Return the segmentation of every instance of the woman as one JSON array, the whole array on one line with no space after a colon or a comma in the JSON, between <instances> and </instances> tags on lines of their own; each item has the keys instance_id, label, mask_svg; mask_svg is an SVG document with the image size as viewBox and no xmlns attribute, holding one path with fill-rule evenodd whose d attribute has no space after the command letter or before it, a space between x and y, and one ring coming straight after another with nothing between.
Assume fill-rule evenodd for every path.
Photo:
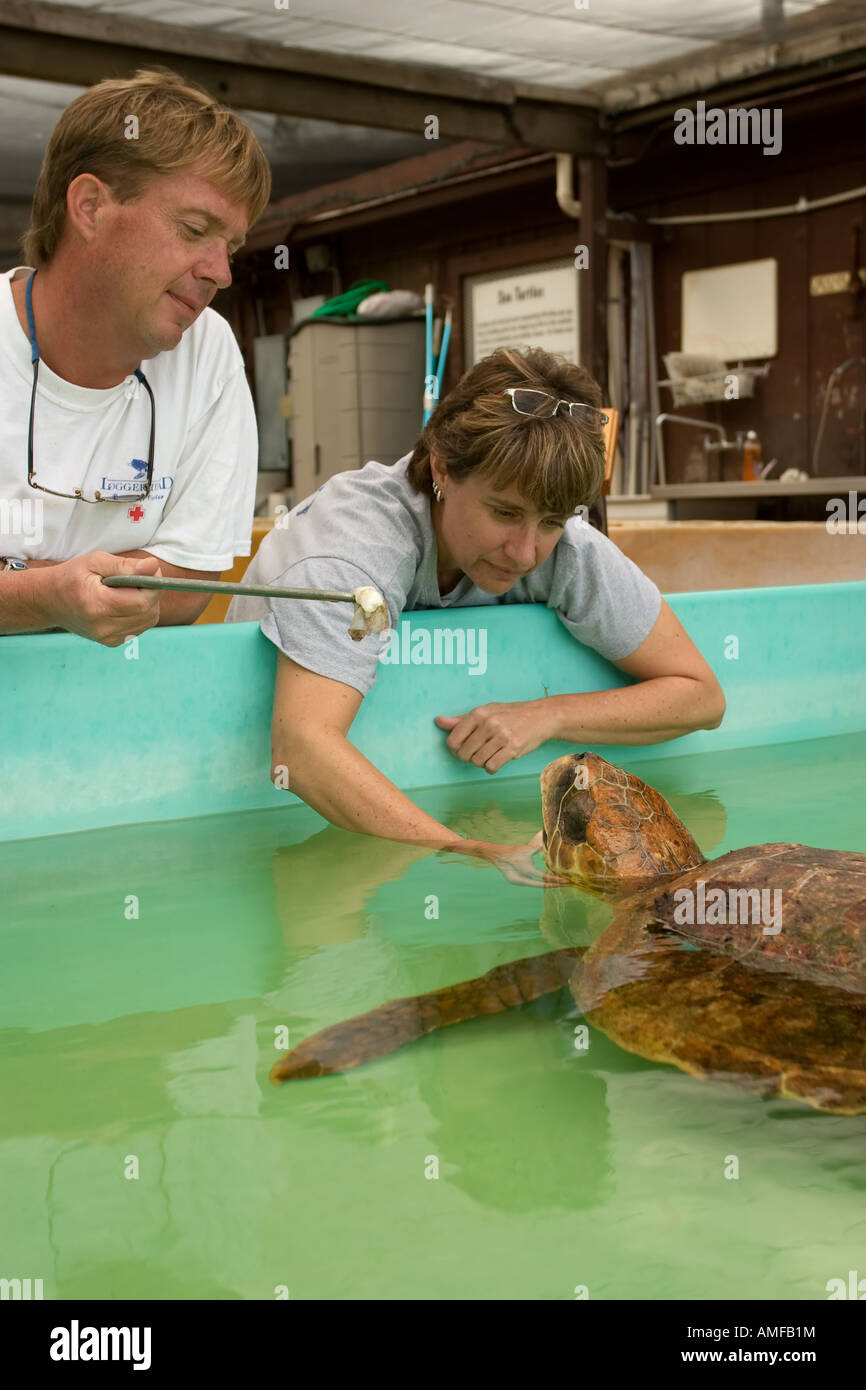
<instances>
[{"instance_id":1,"label":"woman","mask_svg":"<svg viewBox=\"0 0 866 1390\"><path fill-rule=\"evenodd\" d=\"M389 467L376 462L332 477L265 538L247 573L245 582L349 591L370 584L385 595L393 628L405 610L537 601L551 606L571 633L639 682L625 688L486 705L457 717L437 717L452 755L493 773L552 738L588 745L656 743L721 724L726 702L716 678L653 583L608 538L574 514L597 499L605 476L599 388L585 370L539 349L500 349L471 368L435 410L411 454ZM227 621L261 619L262 631L279 648L272 730L272 768L289 768L290 789L332 823L346 829L429 848L454 850L490 859L514 882L543 884L561 881L537 869L531 857L539 842L514 847L461 838L423 812L348 741L347 734L389 641L387 634L352 642L342 610L323 602L235 597Z\"/></svg>"}]
</instances>

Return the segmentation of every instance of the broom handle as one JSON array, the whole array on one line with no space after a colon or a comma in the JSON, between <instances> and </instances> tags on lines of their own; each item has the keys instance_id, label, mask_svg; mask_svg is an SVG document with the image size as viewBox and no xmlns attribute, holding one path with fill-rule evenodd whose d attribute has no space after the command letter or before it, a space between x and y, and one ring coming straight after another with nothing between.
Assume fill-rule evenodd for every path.
<instances>
[{"instance_id":1,"label":"broom handle","mask_svg":"<svg viewBox=\"0 0 866 1390\"><path fill-rule=\"evenodd\" d=\"M140 575L115 575L102 577L102 584L112 588L133 588L172 591L181 591L231 595L235 594L296 599L313 599L336 602L355 602L353 593L324 590L286 588L274 586L254 586L245 584L215 581L191 580Z\"/></svg>"}]
</instances>

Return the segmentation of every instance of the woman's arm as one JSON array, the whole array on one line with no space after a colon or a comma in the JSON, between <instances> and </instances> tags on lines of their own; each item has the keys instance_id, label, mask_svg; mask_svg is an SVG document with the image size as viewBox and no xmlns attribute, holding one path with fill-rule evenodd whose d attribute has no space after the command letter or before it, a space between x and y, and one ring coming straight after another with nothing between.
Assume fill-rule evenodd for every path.
<instances>
[{"instance_id":1,"label":"woman's arm","mask_svg":"<svg viewBox=\"0 0 866 1390\"><path fill-rule=\"evenodd\" d=\"M546 710L547 738L590 744L645 745L669 740L699 729L718 728L727 707L720 683L664 599L659 616L646 640L629 656L612 664L638 679L639 684L611 690L548 697L540 703Z\"/></svg>"},{"instance_id":2,"label":"woman's arm","mask_svg":"<svg viewBox=\"0 0 866 1390\"><path fill-rule=\"evenodd\" d=\"M279 652L272 724L272 781L295 794L333 824L352 831L417 845L419 849L450 850L474 855L494 861L512 882L552 884L560 880L535 868L527 847L496 845L463 838L422 811L346 739L363 697L354 687L309 671Z\"/></svg>"},{"instance_id":3,"label":"woman's arm","mask_svg":"<svg viewBox=\"0 0 866 1390\"><path fill-rule=\"evenodd\" d=\"M345 737L364 698L360 692L342 682L308 671L279 651L272 723L272 781L298 796L330 822L342 828L435 849L454 843L459 837L419 809Z\"/></svg>"},{"instance_id":4,"label":"woman's arm","mask_svg":"<svg viewBox=\"0 0 866 1390\"><path fill-rule=\"evenodd\" d=\"M486 704L461 715L436 716L438 727L449 730L446 746L460 761L471 762L492 774L551 740L560 740L582 747L604 745L647 745L670 740L701 728L718 728L725 713L725 699L718 681L664 599L661 612L646 640L629 657L611 663L639 680L637 684L621 688L552 696L526 701Z\"/></svg>"}]
</instances>

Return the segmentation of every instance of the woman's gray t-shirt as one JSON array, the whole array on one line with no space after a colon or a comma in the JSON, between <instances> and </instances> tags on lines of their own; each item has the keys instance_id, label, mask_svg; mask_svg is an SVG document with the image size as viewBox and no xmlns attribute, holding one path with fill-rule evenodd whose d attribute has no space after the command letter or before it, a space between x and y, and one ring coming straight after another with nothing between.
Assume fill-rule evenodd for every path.
<instances>
[{"instance_id":1,"label":"woman's gray t-shirt","mask_svg":"<svg viewBox=\"0 0 866 1390\"><path fill-rule=\"evenodd\" d=\"M408 455L392 466L370 461L362 469L339 472L283 516L263 541L245 574L243 583L352 592L361 585L377 588L387 602L392 629L407 610L540 602L551 608L575 638L611 660L620 660L634 651L649 634L661 610L661 591L608 537L577 516L569 518L557 543L543 564L498 596L476 587L466 574L446 596L440 595L437 578L437 546L430 517L431 495L416 492L407 479ZM341 681L366 695L374 683L379 662L390 641L388 632L353 641L347 632L352 610L347 603L234 596L225 621L260 621L262 632L291 659L312 672Z\"/></svg>"}]
</instances>

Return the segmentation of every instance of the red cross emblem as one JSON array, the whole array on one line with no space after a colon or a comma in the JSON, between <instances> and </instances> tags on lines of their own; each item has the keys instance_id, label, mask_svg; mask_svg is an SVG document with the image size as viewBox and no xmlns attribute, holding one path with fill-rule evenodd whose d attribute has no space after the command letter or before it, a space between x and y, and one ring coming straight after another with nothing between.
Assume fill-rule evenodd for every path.
<instances>
[{"instance_id":1,"label":"red cross emblem","mask_svg":"<svg viewBox=\"0 0 866 1390\"><path fill-rule=\"evenodd\" d=\"M144 509L140 505L136 504L127 511L128 518L134 522L137 522L143 519L145 515Z\"/></svg>"}]
</instances>

